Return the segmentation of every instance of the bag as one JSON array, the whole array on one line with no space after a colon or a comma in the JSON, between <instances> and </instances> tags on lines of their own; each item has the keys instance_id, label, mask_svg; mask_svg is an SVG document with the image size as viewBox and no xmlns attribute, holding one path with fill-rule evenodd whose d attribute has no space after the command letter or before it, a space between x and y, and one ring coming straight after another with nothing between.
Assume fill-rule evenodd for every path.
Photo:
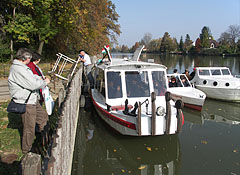
<instances>
[{"instance_id":1,"label":"bag","mask_svg":"<svg viewBox=\"0 0 240 175\"><path fill-rule=\"evenodd\" d=\"M42 88L42 92L44 99L46 110L49 116L50 114L51 116L54 106L54 102L49 90L50 89L46 86L45 88Z\"/></svg>"},{"instance_id":2,"label":"bag","mask_svg":"<svg viewBox=\"0 0 240 175\"><path fill-rule=\"evenodd\" d=\"M22 114L26 112L26 104L23 104L17 103L12 100L11 100L9 104L8 103L7 112L13 113L17 113Z\"/></svg>"}]
</instances>

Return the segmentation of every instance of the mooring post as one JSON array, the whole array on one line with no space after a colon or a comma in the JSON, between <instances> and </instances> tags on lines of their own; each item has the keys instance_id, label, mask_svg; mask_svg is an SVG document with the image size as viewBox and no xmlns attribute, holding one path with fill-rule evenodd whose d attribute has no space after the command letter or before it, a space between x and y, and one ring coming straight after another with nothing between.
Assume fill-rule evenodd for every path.
<instances>
[{"instance_id":1,"label":"mooring post","mask_svg":"<svg viewBox=\"0 0 240 175\"><path fill-rule=\"evenodd\" d=\"M155 105L156 96L155 92L152 92L151 95L152 110L152 135L154 136L156 133L156 103Z\"/></svg>"},{"instance_id":2,"label":"mooring post","mask_svg":"<svg viewBox=\"0 0 240 175\"><path fill-rule=\"evenodd\" d=\"M138 109L138 116L137 114L138 118L137 117L138 120L138 136L141 136L142 135L141 130L141 102L139 102Z\"/></svg>"},{"instance_id":3,"label":"mooring post","mask_svg":"<svg viewBox=\"0 0 240 175\"><path fill-rule=\"evenodd\" d=\"M27 153L25 157L23 159L21 163L21 169L22 175L40 175L41 169L41 155L33 153L29 152L31 153Z\"/></svg>"}]
</instances>

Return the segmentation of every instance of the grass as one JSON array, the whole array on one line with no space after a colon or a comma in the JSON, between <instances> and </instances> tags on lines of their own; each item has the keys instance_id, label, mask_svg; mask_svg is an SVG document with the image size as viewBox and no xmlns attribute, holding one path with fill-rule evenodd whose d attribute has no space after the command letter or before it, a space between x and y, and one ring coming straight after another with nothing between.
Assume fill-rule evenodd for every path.
<instances>
[{"instance_id":1,"label":"grass","mask_svg":"<svg viewBox=\"0 0 240 175\"><path fill-rule=\"evenodd\" d=\"M19 167L20 160L22 156L20 134L20 132L22 124L21 120L21 116L13 114L9 114L6 110L7 106L9 102L3 102L1 103L0 104L0 157L5 157L8 155L14 154L18 156L16 156L16 160L11 164L7 164L0 162L0 174L2 175L17 174Z\"/></svg>"}]
</instances>

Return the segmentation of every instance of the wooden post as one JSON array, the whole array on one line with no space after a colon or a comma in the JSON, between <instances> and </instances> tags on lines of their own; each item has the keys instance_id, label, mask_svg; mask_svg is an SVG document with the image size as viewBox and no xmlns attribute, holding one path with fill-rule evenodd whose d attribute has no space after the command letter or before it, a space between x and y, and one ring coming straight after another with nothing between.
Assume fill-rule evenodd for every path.
<instances>
[{"instance_id":1,"label":"wooden post","mask_svg":"<svg viewBox=\"0 0 240 175\"><path fill-rule=\"evenodd\" d=\"M141 136L142 135L141 130L141 102L139 102L138 107L138 119L137 117L138 121L138 136Z\"/></svg>"},{"instance_id":2,"label":"wooden post","mask_svg":"<svg viewBox=\"0 0 240 175\"><path fill-rule=\"evenodd\" d=\"M41 156L37 154L33 153L29 152L31 153L26 154L26 155L23 159L21 163L22 173L22 175L40 175L41 169Z\"/></svg>"},{"instance_id":3,"label":"wooden post","mask_svg":"<svg viewBox=\"0 0 240 175\"><path fill-rule=\"evenodd\" d=\"M155 92L152 92L151 95L152 110L152 135L155 136L156 132L156 103L155 105L156 96Z\"/></svg>"}]
</instances>

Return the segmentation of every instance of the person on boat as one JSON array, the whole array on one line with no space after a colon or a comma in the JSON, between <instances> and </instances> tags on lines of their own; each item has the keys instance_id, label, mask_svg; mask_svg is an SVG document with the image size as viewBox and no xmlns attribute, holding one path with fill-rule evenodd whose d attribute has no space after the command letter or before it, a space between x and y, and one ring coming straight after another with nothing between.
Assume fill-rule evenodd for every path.
<instances>
[{"instance_id":1,"label":"person on boat","mask_svg":"<svg viewBox=\"0 0 240 175\"><path fill-rule=\"evenodd\" d=\"M177 69L174 69L173 72L174 74L178 74L178 73Z\"/></svg>"},{"instance_id":2,"label":"person on boat","mask_svg":"<svg viewBox=\"0 0 240 175\"><path fill-rule=\"evenodd\" d=\"M122 97L121 89L120 85L116 85L116 82L115 85L113 81L109 81L108 84L108 98L118 98Z\"/></svg>"},{"instance_id":3,"label":"person on boat","mask_svg":"<svg viewBox=\"0 0 240 175\"><path fill-rule=\"evenodd\" d=\"M80 62L81 60L84 64L85 69L87 76L88 79L90 84L90 88L93 89L94 87L94 80L92 75L91 70L93 66L93 63L92 65L91 60L89 56L84 50L80 50L79 52L79 56Z\"/></svg>"},{"instance_id":4,"label":"person on boat","mask_svg":"<svg viewBox=\"0 0 240 175\"><path fill-rule=\"evenodd\" d=\"M190 86L190 85L187 80L185 76L183 75L180 76L180 77L184 87L186 87Z\"/></svg>"},{"instance_id":5,"label":"person on boat","mask_svg":"<svg viewBox=\"0 0 240 175\"><path fill-rule=\"evenodd\" d=\"M178 87L176 80L176 78L175 77L171 77L171 81L169 83L169 87Z\"/></svg>"},{"instance_id":6,"label":"person on boat","mask_svg":"<svg viewBox=\"0 0 240 175\"><path fill-rule=\"evenodd\" d=\"M195 75L196 67L194 67L193 70L190 75L190 79L188 80L192 80L193 79Z\"/></svg>"},{"instance_id":7,"label":"person on boat","mask_svg":"<svg viewBox=\"0 0 240 175\"><path fill-rule=\"evenodd\" d=\"M162 81L155 81L154 84L154 91L156 94L156 96L164 96L166 92L166 90L165 83Z\"/></svg>"},{"instance_id":8,"label":"person on boat","mask_svg":"<svg viewBox=\"0 0 240 175\"><path fill-rule=\"evenodd\" d=\"M186 75L189 80L191 79L191 77L189 73L189 70L188 69L184 69L186 70L182 73Z\"/></svg>"}]
</instances>

